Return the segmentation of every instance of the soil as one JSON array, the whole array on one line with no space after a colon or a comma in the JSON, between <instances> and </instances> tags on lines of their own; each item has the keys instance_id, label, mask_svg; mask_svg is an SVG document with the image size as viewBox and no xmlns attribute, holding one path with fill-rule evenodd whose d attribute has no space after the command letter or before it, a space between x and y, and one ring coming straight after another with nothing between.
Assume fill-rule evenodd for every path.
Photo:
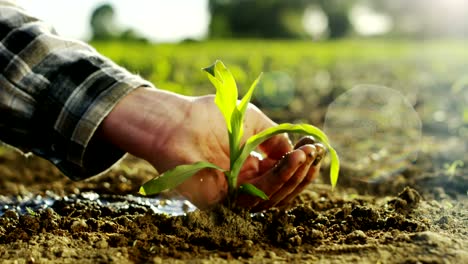
<instances>
[{"instance_id":1,"label":"soil","mask_svg":"<svg viewBox=\"0 0 468 264\"><path fill-rule=\"evenodd\" d=\"M438 170L430 151L423 152L417 161L390 179L374 182L355 181L351 176L357 173L350 164L343 164L339 187L332 191L325 180L320 179L300 195L289 208L273 208L258 214L229 210L221 206L209 211L192 211L176 216L156 212L144 203L136 203L129 200L143 182L155 176L155 172L149 164L130 156L105 174L83 182L72 182L46 161L34 156L28 157L3 148L0 157L0 189L2 204L0 223L0 258L3 263L224 263L453 263L468 263L468 198L468 169L464 166L448 176L444 170ZM119 205L92 198L92 193L108 201L119 201ZM171 203L170 194L160 198L162 203ZM189 205L182 202L182 209L189 209Z\"/></svg>"}]
</instances>

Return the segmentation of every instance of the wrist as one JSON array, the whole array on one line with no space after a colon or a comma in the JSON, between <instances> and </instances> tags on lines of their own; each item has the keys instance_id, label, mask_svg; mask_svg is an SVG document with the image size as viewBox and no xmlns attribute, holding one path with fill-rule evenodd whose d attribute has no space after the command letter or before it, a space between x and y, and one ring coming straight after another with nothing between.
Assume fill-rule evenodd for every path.
<instances>
[{"instance_id":1,"label":"wrist","mask_svg":"<svg viewBox=\"0 0 468 264\"><path fill-rule=\"evenodd\" d=\"M99 130L99 136L103 138L121 149L134 155L145 159L151 162L154 157L154 146L159 142L165 142L165 137L169 137L174 127L183 122L190 106L190 101L189 97L179 95L171 92L150 88L141 87L132 92L121 100L103 121Z\"/></svg>"}]
</instances>

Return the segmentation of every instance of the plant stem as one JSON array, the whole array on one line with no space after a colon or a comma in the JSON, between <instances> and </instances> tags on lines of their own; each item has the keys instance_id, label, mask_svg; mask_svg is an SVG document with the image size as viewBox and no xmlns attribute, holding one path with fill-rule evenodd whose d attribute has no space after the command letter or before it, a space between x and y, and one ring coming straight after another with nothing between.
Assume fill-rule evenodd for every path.
<instances>
[{"instance_id":1,"label":"plant stem","mask_svg":"<svg viewBox=\"0 0 468 264\"><path fill-rule=\"evenodd\" d=\"M235 186L235 177L232 177L231 173L230 175L230 171L225 171L224 173L227 181L228 183L228 188L227 203L229 208L233 208L235 206L235 202L237 194L237 189Z\"/></svg>"}]
</instances>

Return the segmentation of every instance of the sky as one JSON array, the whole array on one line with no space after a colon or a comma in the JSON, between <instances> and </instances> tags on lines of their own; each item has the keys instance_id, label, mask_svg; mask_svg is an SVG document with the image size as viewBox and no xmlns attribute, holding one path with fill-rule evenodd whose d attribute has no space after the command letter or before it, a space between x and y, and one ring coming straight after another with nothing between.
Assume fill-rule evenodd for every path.
<instances>
[{"instance_id":1,"label":"sky","mask_svg":"<svg viewBox=\"0 0 468 264\"><path fill-rule=\"evenodd\" d=\"M172 42L181 40L187 38L203 38L207 33L207 29L210 17L208 10L208 0L86 0L74 1L52 0L18 0L18 3L30 13L53 25L60 35L83 40L88 40L91 34L89 24L91 14L95 7L105 3L109 3L113 5L115 9L118 24L123 28L134 28L152 41L161 42Z\"/></svg>"}]
</instances>

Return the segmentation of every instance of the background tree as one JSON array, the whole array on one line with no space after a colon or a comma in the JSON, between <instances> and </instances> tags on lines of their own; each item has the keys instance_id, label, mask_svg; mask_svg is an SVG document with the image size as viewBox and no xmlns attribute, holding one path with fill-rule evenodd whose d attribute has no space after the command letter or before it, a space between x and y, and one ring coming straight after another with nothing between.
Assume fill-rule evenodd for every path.
<instances>
[{"instance_id":1,"label":"background tree","mask_svg":"<svg viewBox=\"0 0 468 264\"><path fill-rule=\"evenodd\" d=\"M92 13L90 23L92 31L92 40L109 40L114 38L119 35L119 31L115 21L115 10L111 4L102 4L95 9Z\"/></svg>"},{"instance_id":2,"label":"background tree","mask_svg":"<svg viewBox=\"0 0 468 264\"><path fill-rule=\"evenodd\" d=\"M290 0L286 1L282 0L209 0L209 8L212 18L209 27L210 37L215 38L237 37L242 38L246 37L275 38L303 38L308 36L304 29L303 20L304 12L308 6L317 6L321 8L328 17L328 29L330 38L337 38L345 36L349 30L351 26L348 16L348 12L355 1L351 0Z\"/></svg>"},{"instance_id":3,"label":"background tree","mask_svg":"<svg viewBox=\"0 0 468 264\"><path fill-rule=\"evenodd\" d=\"M287 1L277 0L209 0L209 8L212 18L209 27L210 37L215 38L235 37L240 38L251 38L255 37L266 38L297 38L307 36L301 23L303 11L301 8L303 0L291 0Z\"/></svg>"},{"instance_id":4,"label":"background tree","mask_svg":"<svg viewBox=\"0 0 468 264\"><path fill-rule=\"evenodd\" d=\"M143 36L135 30L131 28L127 28L123 29L117 26L116 19L116 12L114 8L111 4L103 4L97 7L96 7L91 16L90 22L92 33L92 40L105 41L113 40L126 41L148 42L147 38Z\"/></svg>"},{"instance_id":5,"label":"background tree","mask_svg":"<svg viewBox=\"0 0 468 264\"><path fill-rule=\"evenodd\" d=\"M323 11L326 15L328 19L328 37L332 39L344 37L351 29L351 25L349 17L349 12L353 5L354 5L355 1L351 0L308 0L310 1L304 0L308 4L314 4L319 6Z\"/></svg>"}]
</instances>

